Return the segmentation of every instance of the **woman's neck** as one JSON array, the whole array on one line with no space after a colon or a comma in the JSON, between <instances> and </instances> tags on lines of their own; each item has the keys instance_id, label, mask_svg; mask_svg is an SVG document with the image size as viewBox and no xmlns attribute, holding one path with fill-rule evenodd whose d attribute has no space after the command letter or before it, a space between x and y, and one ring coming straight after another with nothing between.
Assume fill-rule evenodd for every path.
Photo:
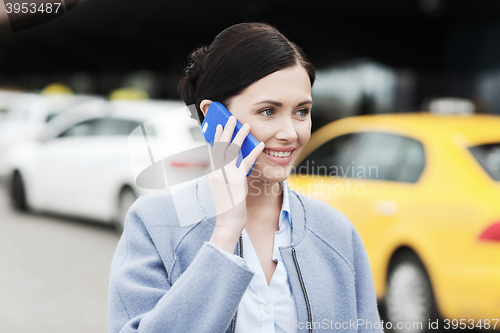
<instances>
[{"instance_id":1,"label":"woman's neck","mask_svg":"<svg viewBox=\"0 0 500 333\"><path fill-rule=\"evenodd\" d=\"M281 209L283 200L282 186L281 186L280 182L267 182L257 179L253 179L248 181L248 194L246 198L247 210L249 217L258 216L262 213L278 210L278 214ZM278 221L276 221L276 225L278 225Z\"/></svg>"}]
</instances>

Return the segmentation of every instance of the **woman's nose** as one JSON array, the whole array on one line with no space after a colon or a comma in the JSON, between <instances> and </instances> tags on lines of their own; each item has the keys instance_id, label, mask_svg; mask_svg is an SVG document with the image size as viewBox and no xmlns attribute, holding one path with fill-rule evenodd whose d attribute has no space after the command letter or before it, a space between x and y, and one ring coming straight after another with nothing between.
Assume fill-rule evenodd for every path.
<instances>
[{"instance_id":1,"label":"woman's nose","mask_svg":"<svg viewBox=\"0 0 500 333\"><path fill-rule=\"evenodd\" d=\"M279 128L278 132L276 134L276 138L279 139L283 140L292 141L296 140L298 137L297 132L296 130L292 119L287 117L286 119L281 119L278 124Z\"/></svg>"}]
</instances>

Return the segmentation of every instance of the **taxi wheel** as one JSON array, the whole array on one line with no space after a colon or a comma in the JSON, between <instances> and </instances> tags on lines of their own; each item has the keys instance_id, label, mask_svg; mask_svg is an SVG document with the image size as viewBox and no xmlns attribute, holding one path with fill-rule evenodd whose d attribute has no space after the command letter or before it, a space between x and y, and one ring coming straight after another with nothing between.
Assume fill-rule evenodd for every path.
<instances>
[{"instance_id":1,"label":"taxi wheel","mask_svg":"<svg viewBox=\"0 0 500 333\"><path fill-rule=\"evenodd\" d=\"M21 175L18 171L15 171L12 177L11 182L11 195L12 203L15 209L19 211L24 211L22 212L28 211L28 207L26 199L26 194L25 187L23 179Z\"/></svg>"},{"instance_id":2,"label":"taxi wheel","mask_svg":"<svg viewBox=\"0 0 500 333\"><path fill-rule=\"evenodd\" d=\"M137 197L133 190L128 187L124 187L121 191L118 199L117 212L116 216L113 222L116 232L121 235L123 232L127 213L132 204L136 201Z\"/></svg>"},{"instance_id":3,"label":"taxi wheel","mask_svg":"<svg viewBox=\"0 0 500 333\"><path fill-rule=\"evenodd\" d=\"M437 307L429 278L423 265L417 255L412 252L405 252L395 258L391 264L389 270L387 282L387 289L385 301L385 308L388 321L392 323L392 327L396 332L415 333L429 332L429 319L432 322L439 318Z\"/></svg>"}]
</instances>

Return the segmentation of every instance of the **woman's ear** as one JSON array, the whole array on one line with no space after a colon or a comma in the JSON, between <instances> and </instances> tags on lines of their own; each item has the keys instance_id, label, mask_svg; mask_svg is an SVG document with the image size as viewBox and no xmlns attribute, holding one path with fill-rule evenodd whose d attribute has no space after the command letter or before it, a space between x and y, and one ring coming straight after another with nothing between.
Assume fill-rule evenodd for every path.
<instances>
[{"instance_id":1,"label":"woman's ear","mask_svg":"<svg viewBox=\"0 0 500 333\"><path fill-rule=\"evenodd\" d=\"M202 112L204 116L205 116L211 103L213 102L212 100L204 99L200 104L200 109Z\"/></svg>"}]
</instances>

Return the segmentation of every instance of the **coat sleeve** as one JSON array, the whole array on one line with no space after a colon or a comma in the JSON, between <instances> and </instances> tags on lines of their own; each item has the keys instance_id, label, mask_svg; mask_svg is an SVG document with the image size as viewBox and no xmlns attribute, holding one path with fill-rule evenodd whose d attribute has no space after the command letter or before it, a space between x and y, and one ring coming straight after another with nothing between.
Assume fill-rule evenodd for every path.
<instances>
[{"instance_id":1,"label":"coat sleeve","mask_svg":"<svg viewBox=\"0 0 500 333\"><path fill-rule=\"evenodd\" d=\"M377 332L383 333L382 323L379 315L372 273L368 257L364 245L360 236L356 229L353 227L353 258L355 274L355 280L357 312L358 323L357 328L359 333L368 332L372 333Z\"/></svg>"},{"instance_id":2,"label":"coat sleeve","mask_svg":"<svg viewBox=\"0 0 500 333\"><path fill-rule=\"evenodd\" d=\"M108 306L108 324L110 333L123 333L142 332L146 333L191 332L225 332L229 326L244 293L253 276L251 271L222 253L211 243L205 242L189 266L175 282L171 284L160 256L145 226L132 207L127 217L124 233L120 239L111 266Z\"/></svg>"}]
</instances>

